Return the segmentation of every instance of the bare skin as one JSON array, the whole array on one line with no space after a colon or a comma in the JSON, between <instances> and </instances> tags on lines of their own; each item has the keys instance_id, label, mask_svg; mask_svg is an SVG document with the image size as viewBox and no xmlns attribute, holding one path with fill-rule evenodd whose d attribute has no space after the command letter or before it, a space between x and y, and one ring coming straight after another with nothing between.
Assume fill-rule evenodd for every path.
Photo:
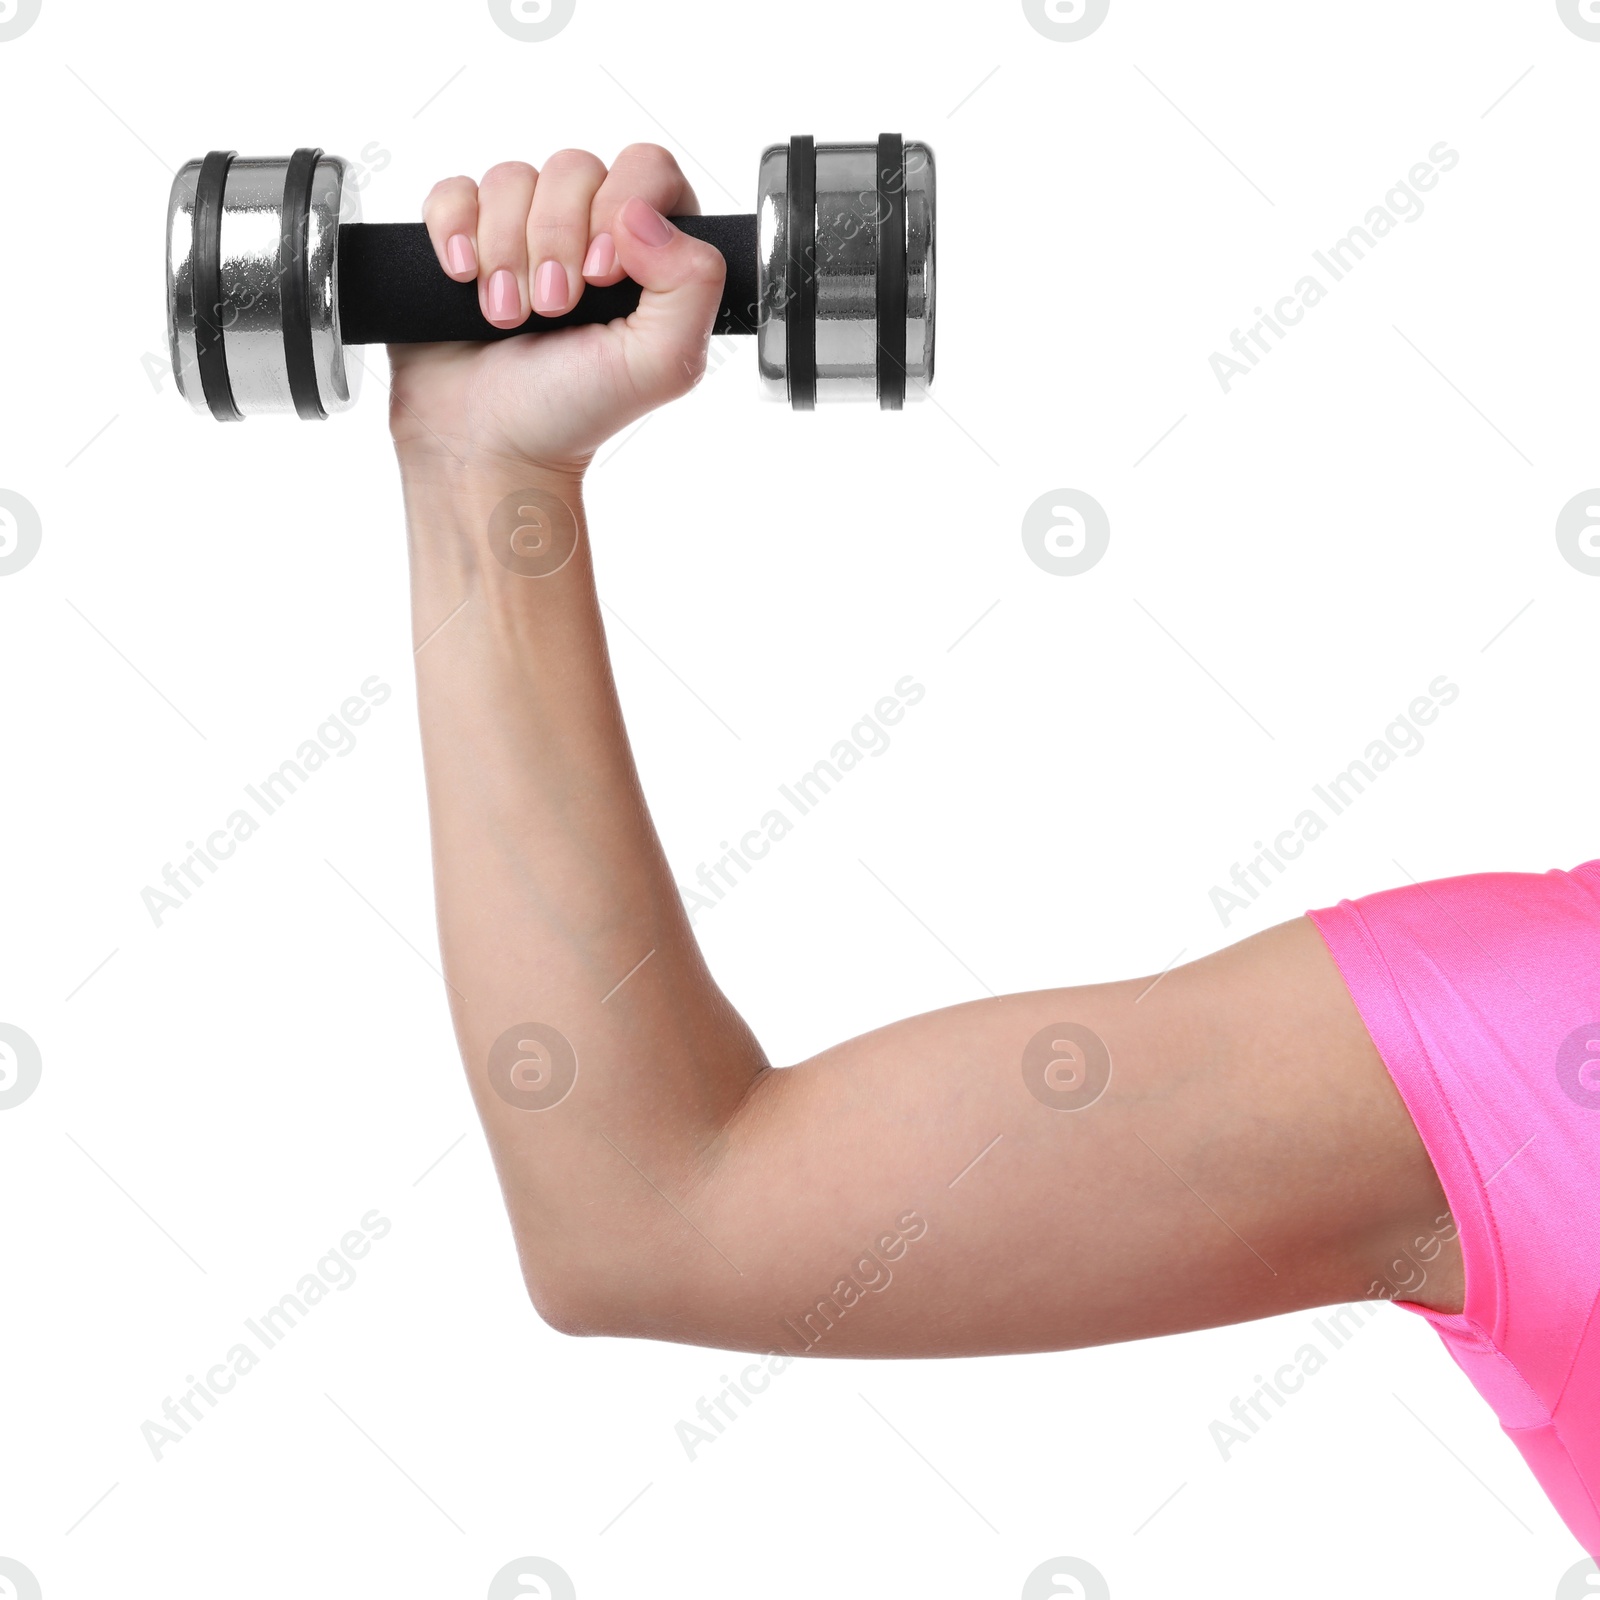
<instances>
[{"instance_id":1,"label":"bare skin","mask_svg":"<svg viewBox=\"0 0 1600 1600\"><path fill-rule=\"evenodd\" d=\"M724 273L720 256L657 218L698 211L693 192L667 151L634 145L610 169L583 151L437 185L424 208L443 271L478 283L487 316L514 327L572 307L588 282L634 278L646 292L627 321L491 345L395 347L391 419L408 514L419 695L441 938L461 1052L504 1190L527 1288L539 1313L560 1330L836 1356L949 1356L1070 1348L1205 1327L1354 1299L1395 1296L1459 1312L1463 1270L1444 1196L1426 1152L1313 925L1300 918L1159 977L1006 996L909 1018L778 1070L707 972L655 832L630 753L607 656L582 504L582 474L601 441L699 381ZM559 1031L579 1062L571 1092L544 1110L510 1102L560 1071L560 1050L529 1038L529 1023ZM1098 1089L1091 1035L1110 1053L1110 1082Z\"/></svg>"}]
</instances>

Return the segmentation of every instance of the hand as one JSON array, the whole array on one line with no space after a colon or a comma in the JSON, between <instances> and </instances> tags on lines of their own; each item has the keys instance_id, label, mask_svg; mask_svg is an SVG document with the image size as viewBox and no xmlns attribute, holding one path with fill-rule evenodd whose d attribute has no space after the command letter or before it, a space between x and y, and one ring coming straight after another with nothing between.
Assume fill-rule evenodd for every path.
<instances>
[{"instance_id":1,"label":"hand","mask_svg":"<svg viewBox=\"0 0 1600 1600\"><path fill-rule=\"evenodd\" d=\"M639 307L625 319L489 343L391 346L391 431L402 459L441 457L445 465L489 457L535 465L559 475L579 477L603 440L694 386L704 372L709 338L722 294L726 262L712 246L681 233L665 217L698 214L698 200L672 155L658 145L631 145L610 169L586 150L560 150L541 169L513 161L492 167L479 185L464 177L444 179L429 192L422 212L443 272L460 282L477 281L482 314L497 327L537 330L541 317L559 315L577 306L586 284L610 285L628 276L643 288Z\"/></svg>"}]
</instances>

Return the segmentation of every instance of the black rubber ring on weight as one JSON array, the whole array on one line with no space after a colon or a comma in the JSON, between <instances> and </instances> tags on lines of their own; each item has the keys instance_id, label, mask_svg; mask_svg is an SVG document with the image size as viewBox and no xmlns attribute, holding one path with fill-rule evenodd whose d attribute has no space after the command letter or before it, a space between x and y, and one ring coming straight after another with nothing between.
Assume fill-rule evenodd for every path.
<instances>
[{"instance_id":1,"label":"black rubber ring on weight","mask_svg":"<svg viewBox=\"0 0 1600 1600\"><path fill-rule=\"evenodd\" d=\"M213 151L204 156L196 183L192 215L191 289L197 366L203 395L212 416L218 420L243 420L231 390L224 343L223 311L224 307L221 267L221 227L226 181L235 151Z\"/></svg>"},{"instance_id":2,"label":"black rubber ring on weight","mask_svg":"<svg viewBox=\"0 0 1600 1600\"><path fill-rule=\"evenodd\" d=\"M285 364L291 397L296 413L303 420L325 420L327 414L320 401L312 344L309 272L309 218L313 183L321 148L296 148L286 166L281 210L278 273Z\"/></svg>"},{"instance_id":3,"label":"black rubber ring on weight","mask_svg":"<svg viewBox=\"0 0 1600 1600\"><path fill-rule=\"evenodd\" d=\"M903 138L898 134L880 134L877 149L877 186L878 220L876 275L876 374L880 408L888 410L902 410L906 392L906 303L907 299L906 180Z\"/></svg>"},{"instance_id":4,"label":"black rubber ring on weight","mask_svg":"<svg viewBox=\"0 0 1600 1600\"><path fill-rule=\"evenodd\" d=\"M814 410L816 399L816 164L814 139L810 136L792 136L788 147L787 266L785 325L787 367L791 405L796 410Z\"/></svg>"}]
</instances>

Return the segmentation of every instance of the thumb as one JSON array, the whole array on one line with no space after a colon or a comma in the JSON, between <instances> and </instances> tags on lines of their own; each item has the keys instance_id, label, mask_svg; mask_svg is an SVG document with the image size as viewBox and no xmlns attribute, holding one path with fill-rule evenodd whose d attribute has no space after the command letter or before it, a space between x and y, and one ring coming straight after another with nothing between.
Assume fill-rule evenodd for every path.
<instances>
[{"instance_id":1,"label":"thumb","mask_svg":"<svg viewBox=\"0 0 1600 1600\"><path fill-rule=\"evenodd\" d=\"M642 198L633 197L621 208L613 232L620 268L642 288L639 306L627 319L625 358L638 396L653 407L683 394L697 383L705 370L709 340L721 300L726 272L725 258L712 245L683 233Z\"/></svg>"}]
</instances>

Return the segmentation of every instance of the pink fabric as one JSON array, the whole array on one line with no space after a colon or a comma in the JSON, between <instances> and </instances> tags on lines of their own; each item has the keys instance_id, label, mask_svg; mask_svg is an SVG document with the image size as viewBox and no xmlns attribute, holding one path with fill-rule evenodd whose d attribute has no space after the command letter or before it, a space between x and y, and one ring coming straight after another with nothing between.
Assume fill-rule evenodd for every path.
<instances>
[{"instance_id":1,"label":"pink fabric","mask_svg":"<svg viewBox=\"0 0 1600 1600\"><path fill-rule=\"evenodd\" d=\"M1481 874L1403 887L1311 912L1436 1167L1459 1231L1466 1270L1465 1313L1447 1317L1402 1299L1395 1303L1428 1319L1500 1420L1581 1545L1600 1561L1600 1086L1600 863L1598 859L1569 872Z\"/></svg>"}]
</instances>

